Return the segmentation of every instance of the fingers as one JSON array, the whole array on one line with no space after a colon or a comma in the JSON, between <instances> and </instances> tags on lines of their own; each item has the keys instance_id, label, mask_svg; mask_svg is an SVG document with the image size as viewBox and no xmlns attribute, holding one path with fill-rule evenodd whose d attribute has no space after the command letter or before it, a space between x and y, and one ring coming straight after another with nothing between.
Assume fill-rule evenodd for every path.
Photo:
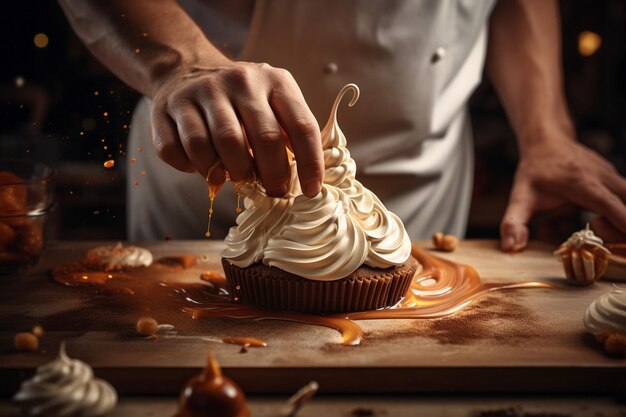
<instances>
[{"instance_id":1,"label":"fingers","mask_svg":"<svg viewBox=\"0 0 626 417\"><path fill-rule=\"evenodd\" d=\"M152 128L152 143L156 153L162 160L174 168L184 172L194 172L194 167L187 156L179 139L176 125L174 122L163 108L153 107L151 112Z\"/></svg>"},{"instance_id":2,"label":"fingers","mask_svg":"<svg viewBox=\"0 0 626 417\"><path fill-rule=\"evenodd\" d=\"M153 102L159 111L153 113L154 145L163 160L178 169L189 172L195 169L204 175L218 159L235 181L256 177L257 173L268 194L275 197L282 197L289 191L291 171L285 146L290 143L296 156L300 184L304 194L310 197L316 196L321 187L324 171L323 156L319 127L308 107L296 82L286 70L277 69L265 64L234 62L224 66L186 76L166 84L155 95ZM255 155L250 156L249 147Z\"/></svg>"},{"instance_id":3,"label":"fingers","mask_svg":"<svg viewBox=\"0 0 626 417\"><path fill-rule=\"evenodd\" d=\"M600 183L586 183L581 186L577 192L572 193L572 198L574 202L582 207L593 211L603 216L616 228L621 232L626 233L626 206L620 198L606 187Z\"/></svg>"},{"instance_id":4,"label":"fingers","mask_svg":"<svg viewBox=\"0 0 626 417\"><path fill-rule=\"evenodd\" d=\"M255 163L262 182L269 196L282 197L289 191L290 169L286 149L286 143L279 124L274 115L266 99L238 101L236 104L245 128L247 137L254 154Z\"/></svg>"},{"instance_id":5,"label":"fingers","mask_svg":"<svg viewBox=\"0 0 626 417\"><path fill-rule=\"evenodd\" d=\"M298 86L289 73L285 71L278 74L283 83L270 94L270 103L282 127L285 131L291 143L297 161L298 175L303 193L309 197L313 197L319 193L323 179L324 167L320 130L317 122L307 105Z\"/></svg>"},{"instance_id":6,"label":"fingers","mask_svg":"<svg viewBox=\"0 0 626 417\"><path fill-rule=\"evenodd\" d=\"M594 232L597 235L603 239L605 243L611 243L622 242L626 241L626 233L620 232L613 227L604 217L599 217L591 221L591 228Z\"/></svg>"},{"instance_id":7,"label":"fingers","mask_svg":"<svg viewBox=\"0 0 626 417\"><path fill-rule=\"evenodd\" d=\"M516 182L511 193L508 205L500 225L501 245L502 251L511 252L523 250L527 246L529 232L527 225L534 212L534 199L530 185L524 182L520 183Z\"/></svg>"},{"instance_id":8,"label":"fingers","mask_svg":"<svg viewBox=\"0 0 626 417\"><path fill-rule=\"evenodd\" d=\"M177 131L179 140L188 158L199 173L206 178L208 172L210 168L219 158L211 143L207 127L203 116L197 107L192 102L186 102L171 106L171 110L172 116L176 123ZM216 183L221 182L224 176L224 172L220 168L215 170L211 174L211 180Z\"/></svg>"},{"instance_id":9,"label":"fingers","mask_svg":"<svg viewBox=\"0 0 626 417\"><path fill-rule=\"evenodd\" d=\"M616 169L611 166L608 173L606 175L604 180L610 190L616 194L625 204L626 202L626 178L620 176Z\"/></svg>"},{"instance_id":10,"label":"fingers","mask_svg":"<svg viewBox=\"0 0 626 417\"><path fill-rule=\"evenodd\" d=\"M224 167L228 171L231 178L235 181L254 178L254 162L248 151L248 146L240 123L229 99L225 96L211 97L203 96L200 100L207 121L212 143L220 158Z\"/></svg>"}]
</instances>

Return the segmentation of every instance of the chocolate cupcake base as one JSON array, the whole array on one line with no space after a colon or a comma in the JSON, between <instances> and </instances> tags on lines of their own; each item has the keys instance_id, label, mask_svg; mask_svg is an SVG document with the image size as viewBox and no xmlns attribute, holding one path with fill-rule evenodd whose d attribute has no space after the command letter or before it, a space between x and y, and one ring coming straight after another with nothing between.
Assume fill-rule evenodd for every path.
<instances>
[{"instance_id":1,"label":"chocolate cupcake base","mask_svg":"<svg viewBox=\"0 0 626 417\"><path fill-rule=\"evenodd\" d=\"M222 259L225 274L231 289L231 300L263 308L284 311L291 311L314 314L326 314L372 310L393 306L401 300L409 289L412 279L421 267L414 258L410 257L404 265L385 269L372 268L364 265L345 278L332 281L318 281L303 278L277 268L258 263L244 268L237 267L226 259Z\"/></svg>"}]
</instances>

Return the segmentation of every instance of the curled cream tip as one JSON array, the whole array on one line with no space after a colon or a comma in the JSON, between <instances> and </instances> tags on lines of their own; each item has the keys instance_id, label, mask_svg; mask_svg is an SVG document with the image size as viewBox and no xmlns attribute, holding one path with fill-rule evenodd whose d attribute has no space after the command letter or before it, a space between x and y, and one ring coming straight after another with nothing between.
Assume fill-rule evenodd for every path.
<instances>
[{"instance_id":1,"label":"curled cream tip","mask_svg":"<svg viewBox=\"0 0 626 417\"><path fill-rule=\"evenodd\" d=\"M353 107L359 99L360 95L360 89L356 84L350 83L344 86L340 91L337 96L334 102L331 112L331 117L336 118L338 107L343 98L347 92L351 90L353 94L352 98L348 104L349 107Z\"/></svg>"}]
</instances>

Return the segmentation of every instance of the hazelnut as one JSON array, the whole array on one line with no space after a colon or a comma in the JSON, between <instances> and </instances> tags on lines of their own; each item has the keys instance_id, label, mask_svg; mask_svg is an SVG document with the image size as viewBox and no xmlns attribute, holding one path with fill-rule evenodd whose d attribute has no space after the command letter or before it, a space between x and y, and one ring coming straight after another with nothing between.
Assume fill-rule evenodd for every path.
<instances>
[{"instance_id":1,"label":"hazelnut","mask_svg":"<svg viewBox=\"0 0 626 417\"><path fill-rule=\"evenodd\" d=\"M432 235L432 239L434 247L438 249L439 248L441 247L441 244L444 237L444 234L440 232L437 232Z\"/></svg>"},{"instance_id":2,"label":"hazelnut","mask_svg":"<svg viewBox=\"0 0 626 417\"><path fill-rule=\"evenodd\" d=\"M31 333L25 332L16 334L14 340L14 344L16 349L22 351L37 351L39 344L39 342L37 337Z\"/></svg>"},{"instance_id":3,"label":"hazelnut","mask_svg":"<svg viewBox=\"0 0 626 417\"><path fill-rule=\"evenodd\" d=\"M454 251L458 245L459 241L457 237L453 235L445 235L440 232L436 232L438 233L433 234L432 238L434 247L439 250L449 252Z\"/></svg>"},{"instance_id":4,"label":"hazelnut","mask_svg":"<svg viewBox=\"0 0 626 417\"><path fill-rule=\"evenodd\" d=\"M607 353L611 355L615 355L624 356L626 353L626 335L621 333L611 333L604 342L604 346Z\"/></svg>"},{"instance_id":5,"label":"hazelnut","mask_svg":"<svg viewBox=\"0 0 626 417\"><path fill-rule=\"evenodd\" d=\"M158 327L158 323L154 318L150 317L141 317L136 324L136 329L138 334L145 336L152 336L156 334Z\"/></svg>"}]
</instances>

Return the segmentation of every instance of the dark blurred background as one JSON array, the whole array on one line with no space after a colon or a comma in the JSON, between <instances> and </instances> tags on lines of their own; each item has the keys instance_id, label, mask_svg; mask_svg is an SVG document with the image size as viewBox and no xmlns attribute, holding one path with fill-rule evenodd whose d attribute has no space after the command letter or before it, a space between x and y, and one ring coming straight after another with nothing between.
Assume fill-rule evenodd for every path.
<instances>
[{"instance_id":1,"label":"dark blurred background","mask_svg":"<svg viewBox=\"0 0 626 417\"><path fill-rule=\"evenodd\" d=\"M125 239L125 175L126 139L133 109L139 97L94 59L73 33L57 3L49 1L13 2L0 29L2 33L0 79L0 157L15 156L49 162L58 169L58 205L51 222L51 237L59 239ZM624 174L626 170L626 3L621 0L580 0L575 2L562 2L563 32L563 59L568 99L580 140L605 156ZM499 221L506 204L517 159L515 141L505 116L489 84L485 81L471 101L476 145L476 171L473 202L467 237L497 237ZM559 212L538 217L532 224L533 237L558 242L579 226L581 215L577 210L565 209ZM103 162L110 159L117 161L113 168L103 168Z\"/></svg>"}]
</instances>

